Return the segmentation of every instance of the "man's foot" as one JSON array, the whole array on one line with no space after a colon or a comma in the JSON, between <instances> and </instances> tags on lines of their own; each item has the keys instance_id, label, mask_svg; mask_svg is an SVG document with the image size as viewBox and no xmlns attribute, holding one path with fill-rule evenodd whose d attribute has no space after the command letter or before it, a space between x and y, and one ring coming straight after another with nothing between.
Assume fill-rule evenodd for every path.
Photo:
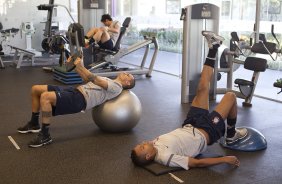
<instances>
[{"instance_id":1,"label":"man's foot","mask_svg":"<svg viewBox=\"0 0 282 184\"><path fill-rule=\"evenodd\" d=\"M79 55L73 54L75 55L71 56L70 60L65 63L67 73L68 72L69 72L73 70L76 66L74 63L78 57L81 57Z\"/></svg>"},{"instance_id":2,"label":"man's foot","mask_svg":"<svg viewBox=\"0 0 282 184\"><path fill-rule=\"evenodd\" d=\"M30 123L29 121L26 125L17 129L18 132L23 134L30 133L36 133L40 132L41 128L40 130L40 126L39 124L37 125L32 125L31 121Z\"/></svg>"},{"instance_id":3,"label":"man's foot","mask_svg":"<svg viewBox=\"0 0 282 184\"><path fill-rule=\"evenodd\" d=\"M231 145L238 141L239 140L243 139L244 138L245 138L248 133L247 129L245 128L241 128L237 129L236 127L236 132L234 136L230 138L227 137L226 139L226 143L227 145Z\"/></svg>"},{"instance_id":4,"label":"man's foot","mask_svg":"<svg viewBox=\"0 0 282 184\"><path fill-rule=\"evenodd\" d=\"M202 35L206 38L208 45L209 48L212 49L214 45L221 45L222 43L225 39L222 37L210 31L202 31Z\"/></svg>"},{"instance_id":5,"label":"man's foot","mask_svg":"<svg viewBox=\"0 0 282 184\"><path fill-rule=\"evenodd\" d=\"M50 135L51 134L45 135L44 136L42 132L40 132L35 140L31 141L28 145L30 147L35 148L43 146L51 143L52 141L52 139Z\"/></svg>"}]
</instances>

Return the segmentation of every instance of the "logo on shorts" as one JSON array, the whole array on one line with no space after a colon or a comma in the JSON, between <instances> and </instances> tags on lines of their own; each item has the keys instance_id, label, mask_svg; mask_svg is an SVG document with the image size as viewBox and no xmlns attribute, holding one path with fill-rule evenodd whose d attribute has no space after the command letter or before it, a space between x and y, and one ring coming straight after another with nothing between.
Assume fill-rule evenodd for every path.
<instances>
[{"instance_id":1,"label":"logo on shorts","mask_svg":"<svg viewBox=\"0 0 282 184\"><path fill-rule=\"evenodd\" d=\"M215 125L216 124L220 121L219 117L214 117L212 121Z\"/></svg>"}]
</instances>

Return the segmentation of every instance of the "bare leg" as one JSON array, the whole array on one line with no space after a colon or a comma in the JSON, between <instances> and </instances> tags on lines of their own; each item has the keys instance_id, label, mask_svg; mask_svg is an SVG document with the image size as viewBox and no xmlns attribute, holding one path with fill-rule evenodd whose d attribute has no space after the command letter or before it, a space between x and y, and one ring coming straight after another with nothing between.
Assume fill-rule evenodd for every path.
<instances>
[{"instance_id":1,"label":"bare leg","mask_svg":"<svg viewBox=\"0 0 282 184\"><path fill-rule=\"evenodd\" d=\"M204 109L209 110L209 92L210 82L213 75L216 56L218 49L221 43L224 38L218 36L211 32L207 32L203 31L202 33L204 37L205 37L209 47L209 51L207 57L205 61L201 75L196 94L192 102L192 106Z\"/></svg>"},{"instance_id":2,"label":"bare leg","mask_svg":"<svg viewBox=\"0 0 282 184\"><path fill-rule=\"evenodd\" d=\"M93 28L91 29L87 32L86 36L89 38L93 37L99 30L99 28Z\"/></svg>"},{"instance_id":3,"label":"bare leg","mask_svg":"<svg viewBox=\"0 0 282 184\"><path fill-rule=\"evenodd\" d=\"M52 106L55 106L56 104L56 95L54 91L50 91L52 92L45 92L41 94L40 101L40 105L42 113L42 124L50 124L50 119L52 116Z\"/></svg>"},{"instance_id":4,"label":"bare leg","mask_svg":"<svg viewBox=\"0 0 282 184\"><path fill-rule=\"evenodd\" d=\"M215 111L219 113L224 120L227 119L227 138L226 140L228 144L231 144L235 142L240 139L244 138L247 134L247 130L245 128L238 130L236 130L237 112L237 102L235 93L231 92L227 92L222 99L215 109Z\"/></svg>"},{"instance_id":5,"label":"bare leg","mask_svg":"<svg viewBox=\"0 0 282 184\"><path fill-rule=\"evenodd\" d=\"M204 109L209 109L209 89L210 81L212 77L213 73L213 68L209 66L205 65L204 66L201 75L197 90L196 96L194 98L192 102L192 106Z\"/></svg>"},{"instance_id":6,"label":"bare leg","mask_svg":"<svg viewBox=\"0 0 282 184\"><path fill-rule=\"evenodd\" d=\"M100 29L100 30L96 32L96 33L93 37L94 39L97 43L101 41L103 43L109 40L110 39L110 35L109 34L106 30L107 29Z\"/></svg>"},{"instance_id":7,"label":"bare leg","mask_svg":"<svg viewBox=\"0 0 282 184\"><path fill-rule=\"evenodd\" d=\"M31 132L34 133L36 133L40 131L39 117L40 115L40 99L42 94L48 91L47 86L48 85L33 85L31 89L31 98L32 112L30 121L25 125L22 127L20 127L17 129L19 133L23 133L23 134Z\"/></svg>"},{"instance_id":8,"label":"bare leg","mask_svg":"<svg viewBox=\"0 0 282 184\"><path fill-rule=\"evenodd\" d=\"M105 31L100 30L96 32L94 36L93 34L93 37L96 42L97 43L101 41L102 36L104 32Z\"/></svg>"},{"instance_id":9,"label":"bare leg","mask_svg":"<svg viewBox=\"0 0 282 184\"><path fill-rule=\"evenodd\" d=\"M52 139L49 133L50 118L52 117L52 105L55 105L56 103L56 95L54 91L46 91L48 92L43 92L40 96L40 105L42 116L42 125L41 130L36 139L35 139L28 144L30 146L28 147L32 147L36 148L44 145L49 144L52 142Z\"/></svg>"},{"instance_id":10,"label":"bare leg","mask_svg":"<svg viewBox=\"0 0 282 184\"><path fill-rule=\"evenodd\" d=\"M236 95L232 92L227 92L223 97L220 102L215 109L215 111L219 113L224 120L228 118L229 119L233 119L237 118L237 104Z\"/></svg>"},{"instance_id":11,"label":"bare leg","mask_svg":"<svg viewBox=\"0 0 282 184\"><path fill-rule=\"evenodd\" d=\"M110 36L108 32L106 31L104 31L101 37L101 42L103 43L109 40L110 40Z\"/></svg>"},{"instance_id":12,"label":"bare leg","mask_svg":"<svg viewBox=\"0 0 282 184\"><path fill-rule=\"evenodd\" d=\"M47 85L34 85L33 87L32 85L31 91L32 107L32 112L34 112L35 113L40 111L40 97L43 92L47 92Z\"/></svg>"}]
</instances>

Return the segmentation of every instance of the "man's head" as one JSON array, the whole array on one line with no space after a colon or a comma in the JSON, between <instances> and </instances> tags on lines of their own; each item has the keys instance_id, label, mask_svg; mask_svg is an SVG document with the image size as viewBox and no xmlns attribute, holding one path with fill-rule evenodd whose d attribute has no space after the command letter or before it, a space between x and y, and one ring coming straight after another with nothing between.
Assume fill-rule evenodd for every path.
<instances>
[{"instance_id":1,"label":"man's head","mask_svg":"<svg viewBox=\"0 0 282 184\"><path fill-rule=\"evenodd\" d=\"M103 16L102 14L101 21L105 26L110 26L112 22L112 19L110 15L108 14L104 14Z\"/></svg>"},{"instance_id":2,"label":"man's head","mask_svg":"<svg viewBox=\"0 0 282 184\"><path fill-rule=\"evenodd\" d=\"M143 143L136 145L134 149L133 149L131 153L131 157L132 161L135 165L142 166L146 165L152 162L154 159L156 155L156 149L154 147L152 142L143 142Z\"/></svg>"},{"instance_id":3,"label":"man's head","mask_svg":"<svg viewBox=\"0 0 282 184\"><path fill-rule=\"evenodd\" d=\"M123 72L119 74L118 75L116 79L117 80L120 82L124 90L125 89L130 89L134 87L135 85L135 77L134 79L133 75L130 74L125 72Z\"/></svg>"}]
</instances>

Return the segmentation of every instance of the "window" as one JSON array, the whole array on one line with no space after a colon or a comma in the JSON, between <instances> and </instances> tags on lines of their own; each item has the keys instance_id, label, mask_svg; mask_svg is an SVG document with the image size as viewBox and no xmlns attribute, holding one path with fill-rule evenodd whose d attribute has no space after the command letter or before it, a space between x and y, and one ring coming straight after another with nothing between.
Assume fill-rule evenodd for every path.
<instances>
[{"instance_id":1,"label":"window","mask_svg":"<svg viewBox=\"0 0 282 184\"><path fill-rule=\"evenodd\" d=\"M181 10L180 5L181 5L180 0L166 0L166 13L169 14L179 14L180 12L180 8Z\"/></svg>"}]
</instances>

